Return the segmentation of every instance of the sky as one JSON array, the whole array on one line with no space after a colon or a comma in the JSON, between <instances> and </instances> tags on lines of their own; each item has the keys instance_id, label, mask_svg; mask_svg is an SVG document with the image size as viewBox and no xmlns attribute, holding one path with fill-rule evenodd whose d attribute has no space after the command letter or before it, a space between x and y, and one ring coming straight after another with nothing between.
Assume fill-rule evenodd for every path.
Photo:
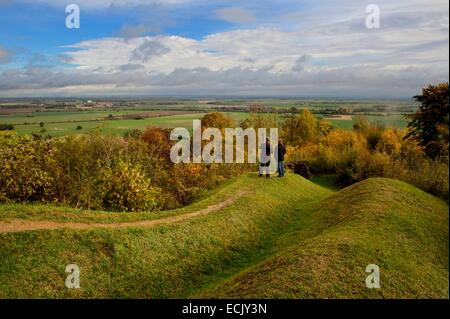
<instances>
[{"instance_id":1,"label":"sky","mask_svg":"<svg viewBox=\"0 0 450 319\"><path fill-rule=\"evenodd\" d=\"M216 96L348 98L409 98L419 93L422 87L436 83L449 81L449 4L447 0L351 0L246 0L79 0L0 0L0 97L145 96ZM77 4L80 10L80 28L66 28L66 6L70 4ZM367 28L366 20L374 11L366 12L368 4L375 4L379 10L379 28Z\"/></svg>"}]
</instances>

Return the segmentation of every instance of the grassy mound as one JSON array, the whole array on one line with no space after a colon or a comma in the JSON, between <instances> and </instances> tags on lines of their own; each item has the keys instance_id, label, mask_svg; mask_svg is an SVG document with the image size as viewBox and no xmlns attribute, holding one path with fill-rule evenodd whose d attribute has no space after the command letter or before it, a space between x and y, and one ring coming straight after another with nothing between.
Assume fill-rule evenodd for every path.
<instances>
[{"instance_id":1,"label":"grassy mound","mask_svg":"<svg viewBox=\"0 0 450 319\"><path fill-rule=\"evenodd\" d=\"M82 222L116 222L159 218L190 213L222 201L242 189L249 193L239 198L231 205L218 211L174 224L145 228L71 230L67 229L32 231L13 233L0 233L0 297L124 298L229 297L350 297L448 297L448 207L446 203L401 182L383 179L368 180L336 193L297 176L288 175L286 179L260 179L252 174L235 180L210 193L193 205L176 211L151 214L120 214L82 211L38 205L0 205L0 220L16 219ZM381 267L382 290L370 291L365 286L365 267L373 262ZM76 262L81 271L81 289L70 290L65 287L65 266Z\"/></svg>"},{"instance_id":2,"label":"grassy mound","mask_svg":"<svg viewBox=\"0 0 450 319\"><path fill-rule=\"evenodd\" d=\"M448 274L448 207L446 203L407 184L397 181L385 179L370 179L343 190L305 209L300 228L279 242L296 242L291 245L287 245L274 256L254 266L203 294L203 297L260 298L436 298L449 298ZM368 275L364 270L368 264L377 264L381 270L381 290L371 290L366 288L365 279Z\"/></svg>"}]
</instances>

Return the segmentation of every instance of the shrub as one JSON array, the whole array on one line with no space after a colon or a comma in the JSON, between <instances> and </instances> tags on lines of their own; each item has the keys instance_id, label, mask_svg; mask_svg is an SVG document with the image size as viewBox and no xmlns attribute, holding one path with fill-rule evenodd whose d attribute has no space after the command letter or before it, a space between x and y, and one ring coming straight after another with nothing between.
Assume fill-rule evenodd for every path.
<instances>
[{"instance_id":1,"label":"shrub","mask_svg":"<svg viewBox=\"0 0 450 319\"><path fill-rule=\"evenodd\" d=\"M215 112L214 113L210 113L205 115L202 119L202 130L208 128L215 128L220 129L223 133L225 128L232 128L236 126L235 123L234 119L223 113Z\"/></svg>"},{"instance_id":2,"label":"shrub","mask_svg":"<svg viewBox=\"0 0 450 319\"><path fill-rule=\"evenodd\" d=\"M3 137L1 140L0 155L0 161L2 164L0 167L0 198L3 200L8 200L25 202L32 201L44 200L51 197L51 186L53 182L49 167L52 165L53 159L50 154L50 145L48 142L34 139L30 137L19 137L12 135L7 138Z\"/></svg>"},{"instance_id":3,"label":"shrub","mask_svg":"<svg viewBox=\"0 0 450 319\"><path fill-rule=\"evenodd\" d=\"M319 154L318 159L324 163L319 162L319 166L328 166L333 171L339 175L343 175L347 179L355 174L358 168L357 163L362 161L367 155L367 145L364 139L359 135L351 131L335 130L321 139L322 148L320 148L322 154Z\"/></svg>"},{"instance_id":4,"label":"shrub","mask_svg":"<svg viewBox=\"0 0 450 319\"><path fill-rule=\"evenodd\" d=\"M383 152L388 154L390 155L397 156L400 152L402 144L403 137L400 131L395 129L387 129L382 132L382 133L380 137L376 146L376 150L379 152Z\"/></svg>"},{"instance_id":5,"label":"shrub","mask_svg":"<svg viewBox=\"0 0 450 319\"><path fill-rule=\"evenodd\" d=\"M371 146L366 134L359 131L345 131L337 129L332 131L327 135L321 138L319 143L311 142L301 147L287 146L287 161L307 161L312 172L318 174L336 174L338 183L345 186L372 177L386 177L400 179L412 184L432 194L448 200L449 192L449 178L448 159L444 158L433 160L428 158L416 141L410 139L406 140L403 139L404 132L396 129L386 129L381 132L376 143Z\"/></svg>"},{"instance_id":6,"label":"shrub","mask_svg":"<svg viewBox=\"0 0 450 319\"><path fill-rule=\"evenodd\" d=\"M120 161L111 168L107 166L101 170L98 178L96 181L97 197L105 209L116 211L152 211L156 209L157 205L157 197L160 192L158 188L152 186L151 181L144 173L142 169L139 165L133 165L126 162Z\"/></svg>"},{"instance_id":7,"label":"shrub","mask_svg":"<svg viewBox=\"0 0 450 319\"><path fill-rule=\"evenodd\" d=\"M133 129L125 132L124 136L127 140L128 139L132 138L137 139L142 135L142 131L138 129Z\"/></svg>"},{"instance_id":8,"label":"shrub","mask_svg":"<svg viewBox=\"0 0 450 319\"><path fill-rule=\"evenodd\" d=\"M14 125L10 124L0 124L0 131L13 131L15 129Z\"/></svg>"},{"instance_id":9,"label":"shrub","mask_svg":"<svg viewBox=\"0 0 450 319\"><path fill-rule=\"evenodd\" d=\"M111 167L118 161L125 152L125 144L122 139L115 137L109 137L96 134L90 135L79 135L66 137L55 141L53 150L55 161L55 165L52 171L55 181L54 185L55 201L72 206L93 209L103 209L102 204L98 202L95 193L95 183L101 169Z\"/></svg>"},{"instance_id":10,"label":"shrub","mask_svg":"<svg viewBox=\"0 0 450 319\"><path fill-rule=\"evenodd\" d=\"M254 128L256 130L259 128L277 128L278 124L277 117L273 114L262 113L258 111L251 113L249 118L245 119L241 121L239 126L244 129L250 128Z\"/></svg>"},{"instance_id":11,"label":"shrub","mask_svg":"<svg viewBox=\"0 0 450 319\"><path fill-rule=\"evenodd\" d=\"M370 150L375 150L382 137L382 135L385 129L384 125L382 123L370 121L364 116L360 116L356 118L356 121L353 127L354 131L364 136L367 142L368 146Z\"/></svg>"},{"instance_id":12,"label":"shrub","mask_svg":"<svg viewBox=\"0 0 450 319\"><path fill-rule=\"evenodd\" d=\"M408 170L400 179L404 180L427 192L445 199L448 201L449 197L449 164L447 160L425 158L420 164L420 170Z\"/></svg>"},{"instance_id":13,"label":"shrub","mask_svg":"<svg viewBox=\"0 0 450 319\"><path fill-rule=\"evenodd\" d=\"M321 135L326 135L330 132L332 127L330 123L324 120L317 119L311 111L306 109L301 111L298 115L293 116L289 116L285 118L282 124L281 135L284 139L284 140L293 145L304 145L310 142L317 140Z\"/></svg>"},{"instance_id":14,"label":"shrub","mask_svg":"<svg viewBox=\"0 0 450 319\"><path fill-rule=\"evenodd\" d=\"M159 158L164 158L168 160L171 157L169 157L171 145L170 140L170 132L162 129L150 126L144 131L140 137L147 145L150 157L154 158L158 157Z\"/></svg>"},{"instance_id":15,"label":"shrub","mask_svg":"<svg viewBox=\"0 0 450 319\"><path fill-rule=\"evenodd\" d=\"M252 168L251 165L175 165L170 162L169 152L171 146L167 131L155 128L149 128L138 138L128 138L105 136L99 134L77 135L55 139L43 138L37 135L33 137L19 137L13 132L5 131L0 133L0 201L14 201L18 202L39 201L89 209L95 209L121 211L132 211L174 208L189 202L199 193L216 185L226 179Z\"/></svg>"}]
</instances>

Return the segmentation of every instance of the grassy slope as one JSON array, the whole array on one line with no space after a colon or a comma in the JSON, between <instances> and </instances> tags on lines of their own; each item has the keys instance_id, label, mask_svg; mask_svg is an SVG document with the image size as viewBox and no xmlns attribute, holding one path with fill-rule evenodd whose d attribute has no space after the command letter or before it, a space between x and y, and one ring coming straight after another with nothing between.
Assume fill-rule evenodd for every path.
<instances>
[{"instance_id":1,"label":"grassy slope","mask_svg":"<svg viewBox=\"0 0 450 319\"><path fill-rule=\"evenodd\" d=\"M316 200L327 196L329 192L314 184L292 175L286 181L276 180L269 181L250 175L241 178L213 194L206 201L213 203L223 200L225 192L232 194L238 189L252 187L253 194L239 199L232 206L209 215L195 218L187 222L150 228L78 231L66 230L37 231L20 233L0 234L0 297L182 297L203 286L239 269L267 254L273 242L295 218L297 203ZM81 290L69 291L64 287L65 265L76 262L81 268ZM302 192L287 192L297 188ZM206 205L201 202L198 206Z\"/></svg>"},{"instance_id":2,"label":"grassy slope","mask_svg":"<svg viewBox=\"0 0 450 319\"><path fill-rule=\"evenodd\" d=\"M0 297L125 297L152 298L201 296L210 297L448 297L448 208L447 204L404 183L382 179L369 180L335 194L298 176L290 175L284 180L267 180L248 175L222 187L194 205L169 214L186 213L220 201L240 189L251 189L254 193L239 199L236 203L221 211L180 223L144 229L91 230L85 231L58 230L0 234ZM43 206L9 205L0 208L0 218L4 219L29 216L33 219L40 219L40 213L46 218L60 220L57 214L48 214L53 208ZM136 215L125 217L119 214L99 213L62 209L65 220L89 222L100 221L118 221L143 218ZM382 269L382 290L374 292L365 288L365 265L377 263ZM81 268L81 289L75 291L64 288L65 265L76 262Z\"/></svg>"},{"instance_id":3,"label":"grassy slope","mask_svg":"<svg viewBox=\"0 0 450 319\"><path fill-rule=\"evenodd\" d=\"M277 255L256 265L208 291L200 294L204 297L216 297L249 298L254 297L279 298L448 298L449 291L448 280L448 208L447 204L405 183L386 179L371 179L348 188L305 209L299 229L279 242L294 244L281 246ZM365 267L370 264L377 264L381 269L382 290L370 290L365 287Z\"/></svg>"},{"instance_id":4,"label":"grassy slope","mask_svg":"<svg viewBox=\"0 0 450 319\"><path fill-rule=\"evenodd\" d=\"M233 195L239 190L248 189L250 184L248 178L241 178L239 179L234 179L223 182L220 186L202 195L196 202L189 206L170 211L162 212L141 212L135 213L131 212L127 213L85 210L45 204L33 203L28 204L10 203L0 205L0 221L6 221L15 219L19 219L41 221L45 220L61 222L92 223L108 223L131 222L147 220L154 220L166 217L175 216L203 209L210 205L216 204L224 198L228 198Z\"/></svg>"}]
</instances>

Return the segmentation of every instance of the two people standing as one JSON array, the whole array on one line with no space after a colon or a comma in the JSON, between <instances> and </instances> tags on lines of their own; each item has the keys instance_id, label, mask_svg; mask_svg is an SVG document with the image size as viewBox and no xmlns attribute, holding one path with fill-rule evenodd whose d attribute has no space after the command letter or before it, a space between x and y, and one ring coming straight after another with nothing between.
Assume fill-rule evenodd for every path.
<instances>
[{"instance_id":1,"label":"two people standing","mask_svg":"<svg viewBox=\"0 0 450 319\"><path fill-rule=\"evenodd\" d=\"M259 176L262 177L265 173L266 178L270 178L270 171L272 151L272 147L269 138L266 138L266 142L261 145L261 152L259 172ZM282 142L282 139L279 139L278 143L274 150L277 163L277 167L278 177L285 177L285 165L284 161L285 159L286 149Z\"/></svg>"}]
</instances>

